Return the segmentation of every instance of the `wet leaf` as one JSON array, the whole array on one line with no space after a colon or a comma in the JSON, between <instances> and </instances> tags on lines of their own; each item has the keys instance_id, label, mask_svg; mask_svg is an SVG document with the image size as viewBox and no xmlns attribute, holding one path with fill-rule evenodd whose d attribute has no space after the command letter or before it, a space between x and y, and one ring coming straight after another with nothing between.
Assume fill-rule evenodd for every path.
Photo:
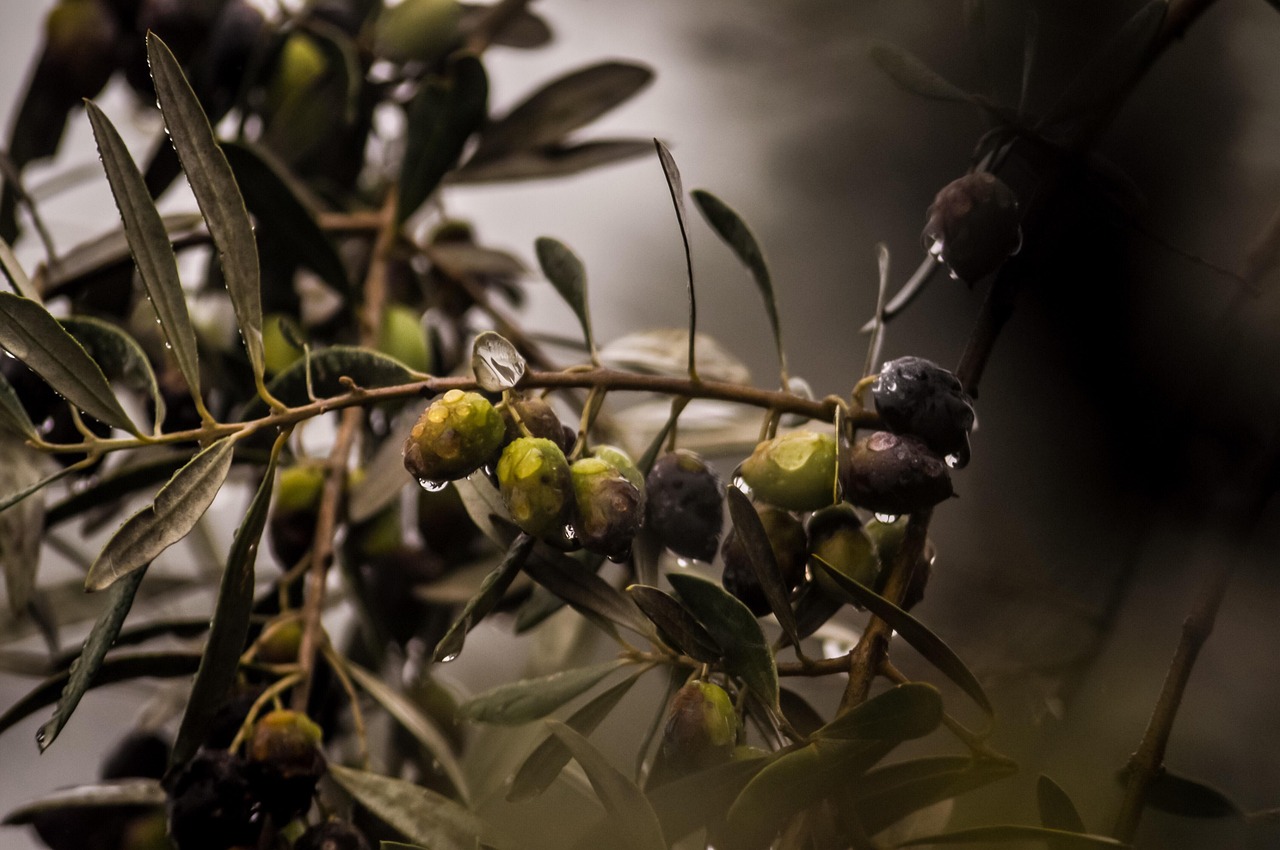
<instances>
[{"instance_id":1,"label":"wet leaf","mask_svg":"<svg viewBox=\"0 0 1280 850\"><path fill-rule=\"evenodd\" d=\"M851 790L852 802L856 807L859 821L869 834L875 834L913 813L964 793L1011 776L1017 772L1017 766L1010 762L989 759L975 760L967 756L939 756L915 759L881 766L868 772Z\"/></svg>"},{"instance_id":2,"label":"wet leaf","mask_svg":"<svg viewBox=\"0 0 1280 850\"><path fill-rule=\"evenodd\" d=\"M354 682L380 705L431 754L464 802L471 798L464 773L446 737L428 717L411 701L398 691L390 687L369 671L334 652L331 656L331 661L341 664Z\"/></svg>"},{"instance_id":3,"label":"wet leaf","mask_svg":"<svg viewBox=\"0 0 1280 850\"><path fill-rule=\"evenodd\" d=\"M1194 818L1241 818L1244 813L1240 806L1220 790L1202 782L1164 770L1152 780L1148 786L1144 802L1146 806L1178 816Z\"/></svg>"},{"instance_id":4,"label":"wet leaf","mask_svg":"<svg viewBox=\"0 0 1280 850\"><path fill-rule=\"evenodd\" d=\"M236 180L199 102L171 51L156 34L147 33L148 60L159 104L172 141L218 253L222 274L235 311L239 328L256 381L260 382L264 371L263 356L261 297L257 248L252 225Z\"/></svg>"},{"instance_id":5,"label":"wet leaf","mask_svg":"<svg viewBox=\"0 0 1280 850\"><path fill-rule=\"evenodd\" d=\"M558 737L550 734L522 763L515 776L506 796L507 802L521 802L538 796L553 783L572 756L570 751ZM599 694L571 715L565 722L567 726L584 736L589 736L614 709L639 678L640 673L636 673Z\"/></svg>"},{"instance_id":6,"label":"wet leaf","mask_svg":"<svg viewBox=\"0 0 1280 850\"><path fill-rule=\"evenodd\" d=\"M412 215L436 189L446 173L456 165L470 136L479 128L487 113L488 83L484 67L477 56L466 54L451 62L448 78L433 77L425 81L407 109L406 149L399 184L397 219L402 222Z\"/></svg>"},{"instance_id":7,"label":"wet leaf","mask_svg":"<svg viewBox=\"0 0 1280 850\"><path fill-rule=\"evenodd\" d=\"M0 271L9 281L18 295L39 302L40 296L30 279L22 267L8 242L0 238Z\"/></svg>"},{"instance_id":8,"label":"wet leaf","mask_svg":"<svg viewBox=\"0 0 1280 850\"><path fill-rule=\"evenodd\" d=\"M761 249L747 225L736 212L716 196L704 190L694 189L691 194L696 205L709 224L751 273L761 294L774 337L776 351L782 373L787 374L787 368L780 323L771 277Z\"/></svg>"},{"instance_id":9,"label":"wet leaf","mask_svg":"<svg viewBox=\"0 0 1280 850\"><path fill-rule=\"evenodd\" d=\"M268 152L256 146L237 142L224 142L221 146L241 188L247 209L256 219L259 239L270 242L287 257L312 271L331 288L345 299L351 300L354 294L343 263L331 239L319 227L314 212L295 189L283 167L274 161Z\"/></svg>"},{"instance_id":10,"label":"wet leaf","mask_svg":"<svg viewBox=\"0 0 1280 850\"><path fill-rule=\"evenodd\" d=\"M544 46L550 42L553 36L550 28L543 18L527 10L520 10L494 35L493 44L508 47L526 49ZM470 32L489 10L491 6L480 4L462 3L463 14L458 26L461 32Z\"/></svg>"},{"instance_id":11,"label":"wet leaf","mask_svg":"<svg viewBox=\"0 0 1280 850\"><path fill-rule=\"evenodd\" d=\"M137 430L114 395L102 371L73 337L65 331L55 318L37 302L10 293L0 292L0 345L43 378L51 387L69 402L105 424L137 434Z\"/></svg>"},{"instance_id":12,"label":"wet leaf","mask_svg":"<svg viewBox=\"0 0 1280 850\"><path fill-rule=\"evenodd\" d=\"M31 824L41 815L58 813L67 809L112 808L143 806L162 807L165 803L165 793L158 779L125 779L93 785L82 785L58 789L8 812L0 823L7 825L18 825Z\"/></svg>"},{"instance_id":13,"label":"wet leaf","mask_svg":"<svg viewBox=\"0 0 1280 850\"><path fill-rule=\"evenodd\" d=\"M719 819L749 781L768 764L769 759L764 757L733 761L679 778L650 791L648 796L661 822L664 832L673 841Z\"/></svg>"},{"instance_id":14,"label":"wet leaf","mask_svg":"<svg viewBox=\"0 0 1280 850\"><path fill-rule=\"evenodd\" d=\"M1031 826L1011 825L999 825L966 829L929 836L915 838L898 845L902 847L938 844L958 844L1019 843L1031 841L1056 841L1064 848L1087 850L1094 848L1126 848L1131 846L1107 836L1074 833Z\"/></svg>"},{"instance_id":15,"label":"wet leaf","mask_svg":"<svg viewBox=\"0 0 1280 850\"><path fill-rule=\"evenodd\" d=\"M963 690L988 714L993 714L993 707L977 679L951 648L920 622L897 606L816 558L811 560L829 576L847 600L863 606L889 624L902 638Z\"/></svg>"},{"instance_id":16,"label":"wet leaf","mask_svg":"<svg viewBox=\"0 0 1280 850\"><path fill-rule=\"evenodd\" d=\"M887 740L902 741L927 735L940 725L943 713L941 696L933 686L923 683L909 683L896 686L838 717L815 732L817 738L841 740Z\"/></svg>"},{"instance_id":17,"label":"wet leaf","mask_svg":"<svg viewBox=\"0 0 1280 850\"><path fill-rule=\"evenodd\" d=\"M118 501L122 497L167 480L190 458L190 453L178 450L165 450L144 460L118 467L96 479L86 488L72 493L49 507L46 516L46 526L50 528L107 503Z\"/></svg>"},{"instance_id":18,"label":"wet leaf","mask_svg":"<svg viewBox=\"0 0 1280 850\"><path fill-rule=\"evenodd\" d=\"M559 142L569 133L593 121L632 97L652 80L653 72L646 67L631 63L609 61L574 71L545 85L511 110L506 116L493 122L482 134L475 156L476 162L486 162L514 150L539 148Z\"/></svg>"},{"instance_id":19,"label":"wet leaf","mask_svg":"<svg viewBox=\"0 0 1280 850\"><path fill-rule=\"evenodd\" d=\"M268 385L268 392L287 406L300 406L311 402L307 382L308 362L310 368L311 388L317 399L347 394L351 388L341 379L348 378L357 388L370 389L400 385L413 381L413 375L405 365L394 359L373 349L336 345L313 352L309 358L302 358L274 377ZM248 405L244 413L245 420L263 415L267 412L264 404L258 399Z\"/></svg>"},{"instance_id":20,"label":"wet leaf","mask_svg":"<svg viewBox=\"0 0 1280 850\"><path fill-rule=\"evenodd\" d=\"M101 109L91 101L86 101L86 108L104 169L124 225L124 231L147 296L159 319L162 332L170 347L177 365L195 398L201 397L196 338L179 276L175 254L164 223L148 190L142 175L119 134ZM156 419L162 421L164 416L158 411Z\"/></svg>"},{"instance_id":21,"label":"wet leaf","mask_svg":"<svg viewBox=\"0 0 1280 850\"><path fill-rule=\"evenodd\" d=\"M666 850L667 846L659 820L648 800L638 786L614 767L585 737L565 724L557 721L548 721L551 731L568 749L584 771L610 817L616 830L615 835L616 845L638 850Z\"/></svg>"},{"instance_id":22,"label":"wet leaf","mask_svg":"<svg viewBox=\"0 0 1280 850\"><path fill-rule=\"evenodd\" d=\"M27 438L38 438L38 433L10 382L0 373L0 426L16 436Z\"/></svg>"},{"instance_id":23,"label":"wet leaf","mask_svg":"<svg viewBox=\"0 0 1280 850\"><path fill-rule=\"evenodd\" d=\"M526 362L514 345L494 331L485 331L478 335L473 343L471 363L477 384L483 389L489 392L500 392L515 387L524 376L527 366Z\"/></svg>"},{"instance_id":24,"label":"wet leaf","mask_svg":"<svg viewBox=\"0 0 1280 850\"><path fill-rule=\"evenodd\" d=\"M631 333L610 341L600 351L601 361L612 368L674 377L683 375L687 370L687 358L684 352L688 344L687 330L682 329L664 328ZM735 383L750 383L750 373L745 364L709 335L698 335L696 343L698 375L703 379Z\"/></svg>"},{"instance_id":25,"label":"wet leaf","mask_svg":"<svg viewBox=\"0 0 1280 850\"><path fill-rule=\"evenodd\" d=\"M123 269L132 262L128 239L122 229L117 229L77 245L58 258L59 262L54 266L43 269L45 291L49 298L74 292L100 278ZM197 213L178 213L161 216L170 244L187 243L196 235L204 233L204 219Z\"/></svg>"},{"instance_id":26,"label":"wet leaf","mask_svg":"<svg viewBox=\"0 0 1280 850\"><path fill-rule=\"evenodd\" d=\"M686 260L686 272L689 303L689 322L687 359L687 367L690 379L696 380L700 377L696 367L697 312L692 259L686 221L683 184L679 170L668 148L659 140L654 138L654 145L672 200Z\"/></svg>"},{"instance_id":27,"label":"wet leaf","mask_svg":"<svg viewBox=\"0 0 1280 850\"><path fill-rule=\"evenodd\" d=\"M1037 801L1041 824L1047 828L1079 833L1086 833L1086 827L1075 805L1065 791L1048 776L1041 774L1037 782ZM1047 844L1050 850L1061 850L1064 846L1051 839Z\"/></svg>"},{"instance_id":28,"label":"wet leaf","mask_svg":"<svg viewBox=\"0 0 1280 850\"><path fill-rule=\"evenodd\" d=\"M548 237L539 237L535 243L536 254L543 273L574 312L582 328L587 346L594 360L598 358L595 340L593 335L587 297L587 287L585 269L579 257L567 246L558 240Z\"/></svg>"},{"instance_id":29,"label":"wet leaf","mask_svg":"<svg viewBox=\"0 0 1280 850\"><path fill-rule=\"evenodd\" d=\"M534 150L519 150L508 153L499 158L481 163L470 161L456 173L455 183L503 182L553 178L575 175L594 168L651 154L652 144L649 140L601 140L566 146L554 145Z\"/></svg>"},{"instance_id":30,"label":"wet leaf","mask_svg":"<svg viewBox=\"0 0 1280 850\"><path fill-rule=\"evenodd\" d=\"M86 578L86 589L93 591L102 590L117 580L151 561L166 549L186 536L208 509L226 477L231 465L234 442L233 438L223 438L198 453L178 471L157 494L152 504L130 517L110 539L92 565Z\"/></svg>"},{"instance_id":31,"label":"wet leaf","mask_svg":"<svg viewBox=\"0 0 1280 850\"><path fill-rule=\"evenodd\" d=\"M529 577L585 615L598 617L648 638L654 634L652 625L629 598L602 578L592 569L575 559L548 547L539 547L527 563L525 570ZM598 558L597 566L603 561Z\"/></svg>"},{"instance_id":32,"label":"wet leaf","mask_svg":"<svg viewBox=\"0 0 1280 850\"><path fill-rule=\"evenodd\" d=\"M202 656L201 664L191 690L170 757L170 765L185 764L205 739L216 714L235 682L250 623L253 601L256 557L269 512L279 452L285 438L283 434L278 440L262 479L234 536L223 573L208 638Z\"/></svg>"},{"instance_id":33,"label":"wet leaf","mask_svg":"<svg viewBox=\"0 0 1280 850\"><path fill-rule=\"evenodd\" d=\"M504 684L476 696L459 707L458 717L480 722L501 725L517 725L541 718L593 687L615 671L632 662L621 659L605 663L553 673L547 676Z\"/></svg>"},{"instance_id":34,"label":"wet leaf","mask_svg":"<svg viewBox=\"0 0 1280 850\"><path fill-rule=\"evenodd\" d=\"M44 525L45 506L43 498L31 499L24 498L17 506L4 505L0 513L0 565L3 569L8 608L15 617L21 617L32 597L39 561ZM32 493L59 477L59 472L47 477L42 471L45 457L28 446L20 438L0 433L0 492Z\"/></svg>"},{"instance_id":35,"label":"wet leaf","mask_svg":"<svg viewBox=\"0 0 1280 850\"><path fill-rule=\"evenodd\" d=\"M789 589L784 585L772 546L759 515L748 497L736 486L730 485L725 488L730 516L735 530L739 536L759 585L784 632L799 652L800 641L794 612L791 606Z\"/></svg>"},{"instance_id":36,"label":"wet leaf","mask_svg":"<svg viewBox=\"0 0 1280 850\"><path fill-rule=\"evenodd\" d=\"M771 707L777 707L779 698L778 681L773 655L757 620L745 606L716 583L684 573L669 573L668 578L680 600L702 624L724 651L724 664L727 672L743 680L762 702Z\"/></svg>"},{"instance_id":37,"label":"wet leaf","mask_svg":"<svg viewBox=\"0 0 1280 850\"><path fill-rule=\"evenodd\" d=\"M671 596L658 588L645 585L635 584L626 589L628 594L646 616L654 623L665 642L678 651L704 663L711 663L719 660L723 652L715 640L690 612Z\"/></svg>"},{"instance_id":38,"label":"wet leaf","mask_svg":"<svg viewBox=\"0 0 1280 850\"><path fill-rule=\"evenodd\" d=\"M874 42L870 51L871 58L896 84L907 91L929 99L953 102L972 102L973 95L954 85L929 67L917 57L899 46L883 42Z\"/></svg>"},{"instance_id":39,"label":"wet leaf","mask_svg":"<svg viewBox=\"0 0 1280 850\"><path fill-rule=\"evenodd\" d=\"M780 698L779 702L781 713L801 736L808 738L827 724L824 719L801 695L783 686L780 690Z\"/></svg>"},{"instance_id":40,"label":"wet leaf","mask_svg":"<svg viewBox=\"0 0 1280 850\"><path fill-rule=\"evenodd\" d=\"M519 530L512 521L498 490L483 474L473 474L465 478L457 480L454 484L472 521L490 541L502 549L507 549L517 537Z\"/></svg>"},{"instance_id":41,"label":"wet leaf","mask_svg":"<svg viewBox=\"0 0 1280 850\"><path fill-rule=\"evenodd\" d=\"M139 567L113 587L107 597L106 606L90 631L79 656L69 669L67 681L58 700L53 716L38 731L36 738L39 749L43 752L52 744L89 688L122 627L146 570Z\"/></svg>"},{"instance_id":42,"label":"wet leaf","mask_svg":"<svg viewBox=\"0 0 1280 850\"><path fill-rule=\"evenodd\" d=\"M135 339L116 325L91 317L72 317L59 322L99 365L110 380L118 380L138 392L150 395L154 404L156 424L164 421L165 405L152 367L145 353Z\"/></svg>"},{"instance_id":43,"label":"wet leaf","mask_svg":"<svg viewBox=\"0 0 1280 850\"><path fill-rule=\"evenodd\" d=\"M480 818L458 803L424 787L399 779L383 776L330 763L328 771L333 780L373 814L412 841L437 850L474 850L482 843L498 846L489 828Z\"/></svg>"},{"instance_id":44,"label":"wet leaf","mask_svg":"<svg viewBox=\"0 0 1280 850\"><path fill-rule=\"evenodd\" d=\"M535 542L532 536L521 533L512 543L501 563L485 577L478 591L466 604L461 614L437 644L433 653L433 660L437 662L451 661L461 653L467 633L488 615L499 602L526 562Z\"/></svg>"}]
</instances>

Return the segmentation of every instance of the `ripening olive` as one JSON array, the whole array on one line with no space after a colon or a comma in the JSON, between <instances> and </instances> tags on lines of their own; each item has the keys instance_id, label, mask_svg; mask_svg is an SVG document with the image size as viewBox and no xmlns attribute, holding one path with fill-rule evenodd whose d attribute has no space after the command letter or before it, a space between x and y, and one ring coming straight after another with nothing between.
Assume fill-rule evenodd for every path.
<instances>
[{"instance_id":1,"label":"ripening olive","mask_svg":"<svg viewBox=\"0 0 1280 850\"><path fill-rule=\"evenodd\" d=\"M515 523L527 533L540 537L560 531L569 515L573 502L573 484L569 466L560 447L546 438L522 437L509 444L504 450L497 466L497 474L501 495Z\"/></svg>"},{"instance_id":2,"label":"ripening olive","mask_svg":"<svg viewBox=\"0 0 1280 850\"><path fill-rule=\"evenodd\" d=\"M789 590L794 589L803 578L807 552L807 541L804 528L800 521L786 511L765 505L755 505L756 509L770 543L783 585ZM725 565L721 581L725 589L739 599L758 617L769 613L771 608L757 577L748 552L735 526L726 536L720 551Z\"/></svg>"},{"instance_id":3,"label":"ripening olive","mask_svg":"<svg viewBox=\"0 0 1280 850\"><path fill-rule=\"evenodd\" d=\"M405 443L404 460L406 469L419 481L440 482L461 478L476 470L490 460L502 445L505 431L503 419L488 400L477 393L452 390L433 401L415 425Z\"/></svg>"},{"instance_id":4,"label":"ripening olive","mask_svg":"<svg viewBox=\"0 0 1280 850\"><path fill-rule=\"evenodd\" d=\"M724 520L723 509L724 494L719 477L697 454L686 450L677 450L659 457L646 478L646 526L664 546L681 556L709 562L715 557Z\"/></svg>"},{"instance_id":5,"label":"ripening olive","mask_svg":"<svg viewBox=\"0 0 1280 850\"><path fill-rule=\"evenodd\" d=\"M834 503L836 464L836 442L831 434L802 430L788 433L758 444L753 453L741 466L740 471L743 480L752 490L756 498L787 510L811 511Z\"/></svg>"}]
</instances>

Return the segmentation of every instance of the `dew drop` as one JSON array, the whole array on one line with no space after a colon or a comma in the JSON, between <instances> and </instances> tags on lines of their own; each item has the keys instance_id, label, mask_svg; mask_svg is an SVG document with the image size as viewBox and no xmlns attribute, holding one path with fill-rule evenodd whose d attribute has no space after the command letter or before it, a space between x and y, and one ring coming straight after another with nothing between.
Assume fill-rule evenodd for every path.
<instances>
[{"instance_id":1,"label":"dew drop","mask_svg":"<svg viewBox=\"0 0 1280 850\"><path fill-rule=\"evenodd\" d=\"M677 557L676 562L677 566L682 569L689 569L694 565L694 560L682 557Z\"/></svg>"},{"instance_id":2,"label":"dew drop","mask_svg":"<svg viewBox=\"0 0 1280 850\"><path fill-rule=\"evenodd\" d=\"M453 654L448 654L439 659L441 663L449 663L457 659L458 655L457 653L451 653Z\"/></svg>"},{"instance_id":3,"label":"dew drop","mask_svg":"<svg viewBox=\"0 0 1280 850\"><path fill-rule=\"evenodd\" d=\"M44 748L47 740L47 735L44 729L42 728L36 732L35 738L37 745L42 749Z\"/></svg>"},{"instance_id":4,"label":"dew drop","mask_svg":"<svg viewBox=\"0 0 1280 850\"><path fill-rule=\"evenodd\" d=\"M936 239L930 247L929 252L930 255L936 258L940 258L944 249L944 243L942 239Z\"/></svg>"},{"instance_id":5,"label":"dew drop","mask_svg":"<svg viewBox=\"0 0 1280 850\"><path fill-rule=\"evenodd\" d=\"M876 513L875 518L877 521L885 524L890 524L895 523L898 519L898 515L883 513Z\"/></svg>"},{"instance_id":6,"label":"dew drop","mask_svg":"<svg viewBox=\"0 0 1280 850\"><path fill-rule=\"evenodd\" d=\"M1010 256L1015 256L1020 253L1023 245L1023 232L1020 225L1017 230L1017 242L1014 248L1010 252Z\"/></svg>"},{"instance_id":7,"label":"dew drop","mask_svg":"<svg viewBox=\"0 0 1280 850\"><path fill-rule=\"evenodd\" d=\"M749 498L753 497L753 490L745 481L742 475L735 472L731 480L733 486Z\"/></svg>"},{"instance_id":8,"label":"dew drop","mask_svg":"<svg viewBox=\"0 0 1280 850\"><path fill-rule=\"evenodd\" d=\"M945 456L946 465L951 468L958 468L960 461L959 453L952 453Z\"/></svg>"},{"instance_id":9,"label":"dew drop","mask_svg":"<svg viewBox=\"0 0 1280 850\"><path fill-rule=\"evenodd\" d=\"M167 342L164 343L164 348L167 350L172 350L173 347L171 343Z\"/></svg>"},{"instance_id":10,"label":"dew drop","mask_svg":"<svg viewBox=\"0 0 1280 850\"><path fill-rule=\"evenodd\" d=\"M449 481L439 481L422 478L419 479L420 486L427 492L432 493L440 492L448 486Z\"/></svg>"},{"instance_id":11,"label":"dew drop","mask_svg":"<svg viewBox=\"0 0 1280 850\"><path fill-rule=\"evenodd\" d=\"M566 524L563 528L563 533L566 539L572 541L577 539L577 531L573 524Z\"/></svg>"},{"instance_id":12,"label":"dew drop","mask_svg":"<svg viewBox=\"0 0 1280 850\"><path fill-rule=\"evenodd\" d=\"M948 266L948 272L950 279L958 281L961 280L960 276L955 270Z\"/></svg>"}]
</instances>

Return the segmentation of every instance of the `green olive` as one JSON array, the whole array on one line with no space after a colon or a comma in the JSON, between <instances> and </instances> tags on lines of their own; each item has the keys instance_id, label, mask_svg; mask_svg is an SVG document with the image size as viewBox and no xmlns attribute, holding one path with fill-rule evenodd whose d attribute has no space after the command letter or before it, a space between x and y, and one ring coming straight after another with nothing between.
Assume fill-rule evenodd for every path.
<instances>
[{"instance_id":1,"label":"green olive","mask_svg":"<svg viewBox=\"0 0 1280 850\"><path fill-rule=\"evenodd\" d=\"M788 510L811 511L833 503L836 468L836 442L831 434L808 431L794 431L761 443L741 466L740 475L758 499Z\"/></svg>"}]
</instances>

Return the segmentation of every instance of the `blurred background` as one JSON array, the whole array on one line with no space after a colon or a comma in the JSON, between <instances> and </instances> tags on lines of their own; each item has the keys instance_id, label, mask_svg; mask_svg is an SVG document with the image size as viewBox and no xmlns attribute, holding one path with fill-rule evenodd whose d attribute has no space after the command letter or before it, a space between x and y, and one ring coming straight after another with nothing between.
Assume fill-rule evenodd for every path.
<instances>
[{"instance_id":1,"label":"blurred background","mask_svg":"<svg viewBox=\"0 0 1280 850\"><path fill-rule=\"evenodd\" d=\"M1047 772L1067 789L1095 831L1108 831L1121 795L1115 776L1140 738L1202 575L1216 561L1240 559L1214 633L1198 662L1168 750L1169 768L1217 786L1249 811L1280 806L1280 622L1280 526L1272 503L1247 523L1279 419L1280 315L1274 273L1251 294L1238 278L1251 245L1280 204L1280 17L1265 0L1221 0L1163 57L1120 111L1097 149L1128 181L1097 181L1082 172L1071 186L982 382L971 465L955 476L958 498L937 509L931 538L939 551L927 597L915 612L969 661L999 705L994 746L1022 762L1020 775L963 799L956 826L992 818L1033 823L1035 774ZM774 276L792 373L807 378L817 395L847 394L861 371L867 340L858 330L875 309L877 242L890 248L895 289L924 256L919 232L934 192L965 171L986 119L970 106L924 100L898 88L867 56L873 39L901 44L961 87L1017 103L1027 22L1034 12L1040 32L1027 95L1032 110L1047 108L1138 4L1116 0L990 0L984 3L848 0L652 0L645 4L538 0L557 37L546 50L490 52L491 103L500 112L546 79L601 58L626 58L649 64L658 75L650 89L594 126L591 135L655 135L669 144L688 186L709 188L743 214L764 247ZM533 261L533 238L550 234L574 247L588 267L597 337L604 341L639 328L685 324L684 263L669 197L656 160L644 159L564 180L448 189L443 202L450 215L472 219L485 242ZM138 710L140 688L111 688L91 693L54 748L37 758L33 718L0 738L0 811L57 786L81 781ZM701 328L745 361L759 386L776 376L768 323L747 275L699 219L691 222ZM986 292L940 276L888 330L885 356L916 355L956 365ZM1193 821L1152 813L1144 821L1139 842L1146 847L1272 848L1280 845L1277 822ZM8 3L0 13L0 113L12 114L40 36L46 3ZM45 202L44 213L63 249L108 229L109 197L100 176ZM99 100L136 145L147 145L160 128L116 81ZM532 281L528 322L549 332L572 333L573 319L546 283ZM79 114L56 169L32 169L29 186L55 171L95 162L88 126ZM31 682L0 677L0 702L11 704ZM908 672L932 676L903 646L893 657ZM5 846L28 847L25 831L5 829ZM40 248L27 239L18 256L34 263Z\"/></svg>"}]
</instances>

